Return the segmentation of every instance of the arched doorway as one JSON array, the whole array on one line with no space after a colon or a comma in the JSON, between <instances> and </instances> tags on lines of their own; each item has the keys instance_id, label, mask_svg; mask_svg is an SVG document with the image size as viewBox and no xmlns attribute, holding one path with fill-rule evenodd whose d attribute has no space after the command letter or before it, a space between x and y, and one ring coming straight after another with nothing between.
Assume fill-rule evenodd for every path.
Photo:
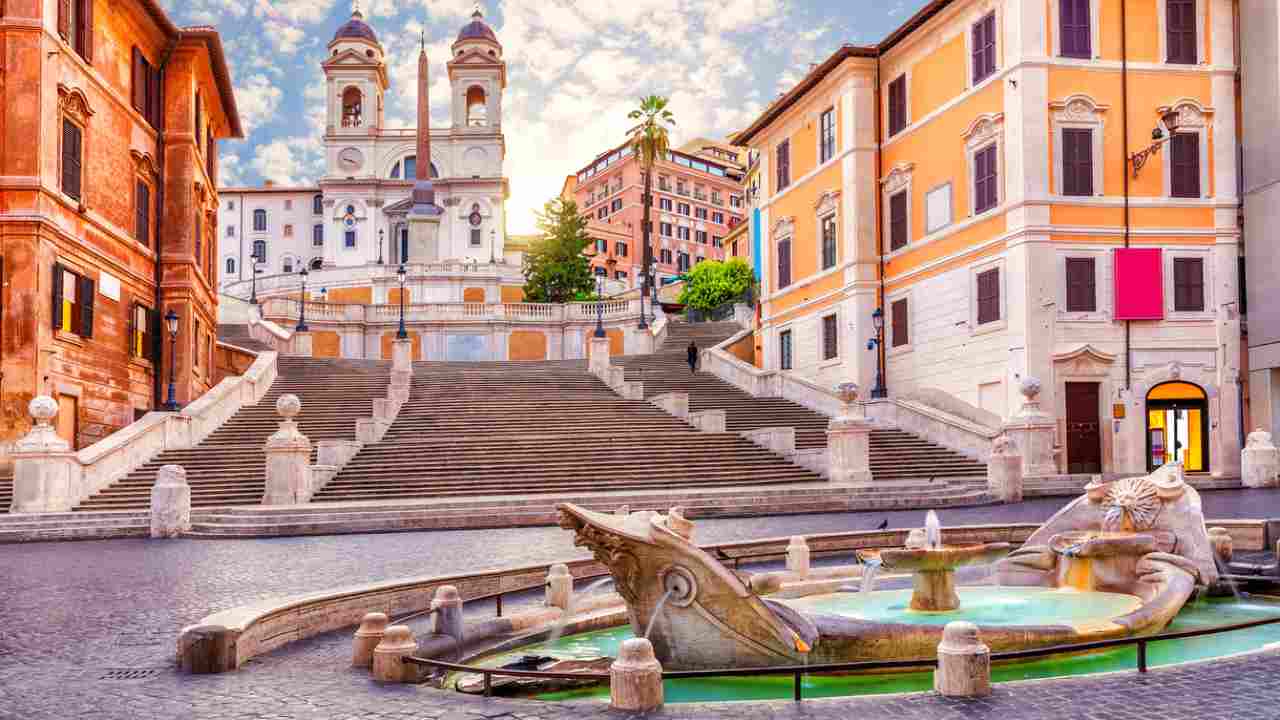
<instances>
[{"instance_id":1,"label":"arched doorway","mask_svg":"<svg viewBox=\"0 0 1280 720\"><path fill-rule=\"evenodd\" d=\"M1195 384L1179 381L1172 381L1157 385L1151 389L1146 398L1147 422L1147 462L1149 472L1163 464L1177 460L1182 462L1186 472L1209 472L1209 429L1207 393Z\"/></svg>"}]
</instances>

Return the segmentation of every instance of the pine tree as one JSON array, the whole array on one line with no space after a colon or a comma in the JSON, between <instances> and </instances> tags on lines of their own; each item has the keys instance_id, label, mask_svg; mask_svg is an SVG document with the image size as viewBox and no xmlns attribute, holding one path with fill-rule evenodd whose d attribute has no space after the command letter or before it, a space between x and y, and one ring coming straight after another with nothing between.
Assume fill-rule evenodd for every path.
<instances>
[{"instance_id":1,"label":"pine tree","mask_svg":"<svg viewBox=\"0 0 1280 720\"><path fill-rule=\"evenodd\" d=\"M584 250L594 242L587 232L587 220L579 214L577 204L572 200L557 198L545 204L542 212L536 215L542 238L532 243L524 258L523 273L526 281L524 290L526 301L533 302L562 303L591 296L594 292L595 282Z\"/></svg>"}]
</instances>

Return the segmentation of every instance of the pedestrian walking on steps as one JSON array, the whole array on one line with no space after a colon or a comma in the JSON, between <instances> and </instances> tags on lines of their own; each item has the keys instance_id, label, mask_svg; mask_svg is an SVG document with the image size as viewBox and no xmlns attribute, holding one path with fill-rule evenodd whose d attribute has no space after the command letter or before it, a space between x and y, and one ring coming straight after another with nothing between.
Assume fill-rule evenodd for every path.
<instances>
[{"instance_id":1,"label":"pedestrian walking on steps","mask_svg":"<svg viewBox=\"0 0 1280 720\"><path fill-rule=\"evenodd\" d=\"M699 356L699 350L695 342L691 340L687 352L687 358L691 373L696 373Z\"/></svg>"}]
</instances>

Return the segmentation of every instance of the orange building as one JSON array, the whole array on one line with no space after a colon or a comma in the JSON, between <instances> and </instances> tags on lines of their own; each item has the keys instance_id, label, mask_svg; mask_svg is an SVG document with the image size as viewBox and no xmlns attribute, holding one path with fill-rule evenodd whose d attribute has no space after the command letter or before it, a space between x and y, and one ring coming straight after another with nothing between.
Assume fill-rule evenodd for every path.
<instances>
[{"instance_id":1,"label":"orange building","mask_svg":"<svg viewBox=\"0 0 1280 720\"><path fill-rule=\"evenodd\" d=\"M217 140L242 134L221 42L212 28L176 28L155 0L10 0L0 5L0 98L0 305L0 445L6 446L28 429L27 404L34 395L49 394L59 402L58 430L76 448L88 446L161 404L169 369L173 365L178 403L189 402L213 385L216 329L215 259ZM172 357L160 318L171 309L178 315L177 358Z\"/></svg>"},{"instance_id":2,"label":"orange building","mask_svg":"<svg viewBox=\"0 0 1280 720\"><path fill-rule=\"evenodd\" d=\"M877 46L841 48L734 139L759 153L760 192L754 197L764 274L758 364L828 384L853 378L864 390L875 387L881 361L888 401L925 391L987 411L973 416L1008 418L1021 411L1023 382L1039 379L1041 406L1055 418L1059 472L1129 474L1178 458L1191 471L1238 476L1241 424L1237 103L1235 11L1233 0L934 0ZM882 336L873 327L877 309L885 322Z\"/></svg>"}]
</instances>

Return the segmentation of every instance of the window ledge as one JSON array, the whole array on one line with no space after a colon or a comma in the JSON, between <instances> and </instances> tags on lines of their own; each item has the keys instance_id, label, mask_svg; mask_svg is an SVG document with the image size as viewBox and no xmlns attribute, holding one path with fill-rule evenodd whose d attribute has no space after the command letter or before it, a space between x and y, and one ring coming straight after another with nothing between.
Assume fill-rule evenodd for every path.
<instances>
[{"instance_id":1,"label":"window ledge","mask_svg":"<svg viewBox=\"0 0 1280 720\"><path fill-rule=\"evenodd\" d=\"M887 351L887 356L890 358L910 353L914 350L913 344L909 343L904 345L895 347L889 347Z\"/></svg>"},{"instance_id":2,"label":"window ledge","mask_svg":"<svg viewBox=\"0 0 1280 720\"><path fill-rule=\"evenodd\" d=\"M977 325L971 330L970 335L975 336L984 335L1005 330L1007 327L1007 320L1001 319L996 321L992 321L981 325Z\"/></svg>"},{"instance_id":3,"label":"window ledge","mask_svg":"<svg viewBox=\"0 0 1280 720\"><path fill-rule=\"evenodd\" d=\"M146 371L151 372L155 370L155 364L150 360L131 356L129 361L130 365Z\"/></svg>"},{"instance_id":4,"label":"window ledge","mask_svg":"<svg viewBox=\"0 0 1280 720\"><path fill-rule=\"evenodd\" d=\"M827 359L820 362L817 367L821 370L837 366L842 364L842 359L837 355L835 358Z\"/></svg>"},{"instance_id":5,"label":"window ledge","mask_svg":"<svg viewBox=\"0 0 1280 720\"><path fill-rule=\"evenodd\" d=\"M1057 316L1058 322L1079 323L1107 323L1112 321L1110 314L1099 312L1060 311Z\"/></svg>"}]
</instances>

